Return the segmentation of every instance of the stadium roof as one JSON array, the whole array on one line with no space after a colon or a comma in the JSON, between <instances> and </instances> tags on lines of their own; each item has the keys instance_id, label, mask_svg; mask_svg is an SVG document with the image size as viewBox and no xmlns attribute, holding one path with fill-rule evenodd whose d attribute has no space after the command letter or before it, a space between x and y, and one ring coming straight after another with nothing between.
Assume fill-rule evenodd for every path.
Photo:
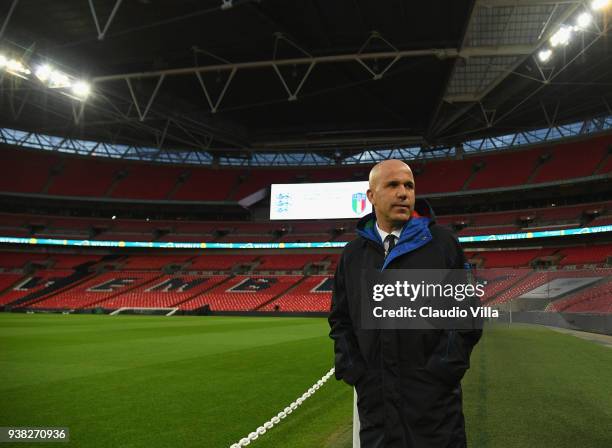
<instances>
[{"instance_id":1,"label":"stadium roof","mask_svg":"<svg viewBox=\"0 0 612 448\"><path fill-rule=\"evenodd\" d=\"M368 148L451 146L468 140L611 115L612 52L608 51L606 14L593 12L593 22L583 29L573 28L569 45L551 48L550 39L563 25L575 26L578 15L590 9L582 1L492 0L429 2L343 0L339 1L188 1L136 0L40 2L33 0L10 0L0 10L0 53L21 60L34 71L42 64L50 64L70 76L92 82L92 93L85 102L66 96L61 88L48 89L34 76L2 76L0 126L83 139L172 150L187 149L212 154L248 158L253 151L313 151L321 155L344 158ZM550 47L553 56L543 63L537 53Z\"/></svg>"}]
</instances>

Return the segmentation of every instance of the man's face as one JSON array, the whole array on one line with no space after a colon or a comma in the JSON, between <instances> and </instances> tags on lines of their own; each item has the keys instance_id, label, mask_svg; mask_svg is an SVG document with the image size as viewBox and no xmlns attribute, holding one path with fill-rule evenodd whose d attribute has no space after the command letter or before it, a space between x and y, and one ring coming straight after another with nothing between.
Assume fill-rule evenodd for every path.
<instances>
[{"instance_id":1,"label":"man's face","mask_svg":"<svg viewBox=\"0 0 612 448\"><path fill-rule=\"evenodd\" d=\"M377 220L382 229L389 231L383 227L389 227L393 229L401 228L410 218L415 205L415 184L412 172L406 164L400 161L395 160L391 160L381 164L370 183L370 188L367 193L369 199L375 209Z\"/></svg>"}]
</instances>

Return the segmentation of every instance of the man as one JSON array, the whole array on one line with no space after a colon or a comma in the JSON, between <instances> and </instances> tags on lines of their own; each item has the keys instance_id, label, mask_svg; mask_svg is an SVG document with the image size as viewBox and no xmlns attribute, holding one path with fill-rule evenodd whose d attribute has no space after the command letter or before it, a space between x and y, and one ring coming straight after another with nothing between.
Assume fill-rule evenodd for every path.
<instances>
[{"instance_id":1,"label":"man","mask_svg":"<svg viewBox=\"0 0 612 448\"><path fill-rule=\"evenodd\" d=\"M367 196L375 211L361 219L357 226L358 238L346 245L336 270L329 321L335 348L335 376L357 389L361 448L460 448L466 445L460 381L468 368L470 353L482 334L479 330L361 330L359 307L361 278L364 269L465 269L465 255L451 230L436 224L433 212L425 201L415 200L415 181L408 165L398 159L378 163L370 172Z\"/></svg>"}]
</instances>

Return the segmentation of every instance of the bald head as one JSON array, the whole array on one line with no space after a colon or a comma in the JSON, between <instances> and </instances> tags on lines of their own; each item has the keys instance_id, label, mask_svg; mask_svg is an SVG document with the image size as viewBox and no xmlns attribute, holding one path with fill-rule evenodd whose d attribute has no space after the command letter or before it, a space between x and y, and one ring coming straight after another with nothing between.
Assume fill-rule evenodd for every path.
<instances>
[{"instance_id":1,"label":"bald head","mask_svg":"<svg viewBox=\"0 0 612 448\"><path fill-rule=\"evenodd\" d=\"M369 175L369 188L367 192L368 199L374 207L378 225L384 230L389 232L395 229L400 229L410 218L414 209L415 197L415 184L413 174L409 166L401 160L391 159L379 163L372 168Z\"/></svg>"},{"instance_id":2,"label":"bald head","mask_svg":"<svg viewBox=\"0 0 612 448\"><path fill-rule=\"evenodd\" d=\"M373 190L373 187L377 185L381 178L387 178L391 173L399 171L404 171L408 173L413 178L412 172L409 166L404 162L400 160L395 159L391 159L380 162L374 166L371 170L369 174L369 188Z\"/></svg>"}]
</instances>

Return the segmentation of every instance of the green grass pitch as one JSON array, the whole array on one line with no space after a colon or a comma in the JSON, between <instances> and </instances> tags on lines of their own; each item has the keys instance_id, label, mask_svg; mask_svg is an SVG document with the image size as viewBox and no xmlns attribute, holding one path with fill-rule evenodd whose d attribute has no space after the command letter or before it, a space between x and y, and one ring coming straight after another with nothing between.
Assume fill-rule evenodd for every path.
<instances>
[{"instance_id":1,"label":"green grass pitch","mask_svg":"<svg viewBox=\"0 0 612 448\"><path fill-rule=\"evenodd\" d=\"M333 358L326 319L314 318L93 316L89 315L30 315L0 313L0 426L69 426L72 442L50 446L115 447L226 447L244 437L303 393L332 366ZM470 446L495 448L534 447L602 448L612 446L612 349L548 329L524 326L502 327L488 328L472 359L472 367L464 380L464 409ZM285 420L251 445L255 447L350 447L352 411L352 389L332 379ZM26 447L22 443L3 446Z\"/></svg>"}]
</instances>

